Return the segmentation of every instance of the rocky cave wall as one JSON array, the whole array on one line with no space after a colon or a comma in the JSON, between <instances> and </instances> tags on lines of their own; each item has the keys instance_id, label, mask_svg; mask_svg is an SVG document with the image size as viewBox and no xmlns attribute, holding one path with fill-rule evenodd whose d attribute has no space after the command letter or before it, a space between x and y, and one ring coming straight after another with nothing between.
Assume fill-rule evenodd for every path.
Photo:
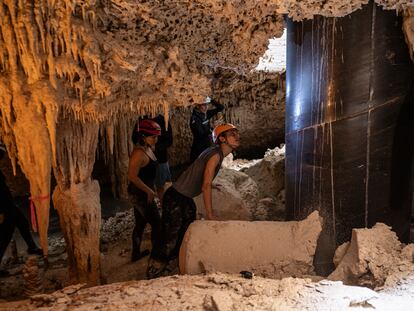
<instances>
[{"instance_id":1,"label":"rocky cave wall","mask_svg":"<svg viewBox=\"0 0 414 311\"><path fill-rule=\"evenodd\" d=\"M252 72L246 75L241 75L229 70L220 70L215 73L212 86L213 90L210 96L225 106L224 111L211 121L211 125L224 121L232 123L239 128L242 142L237 151L237 157L258 158L262 157L267 148L273 148L284 141L285 93L285 73ZM189 122L193 106L174 109L171 115L171 121L174 137L173 145L169 151L171 165L183 164L189 161L192 138Z\"/></svg>"}]
</instances>

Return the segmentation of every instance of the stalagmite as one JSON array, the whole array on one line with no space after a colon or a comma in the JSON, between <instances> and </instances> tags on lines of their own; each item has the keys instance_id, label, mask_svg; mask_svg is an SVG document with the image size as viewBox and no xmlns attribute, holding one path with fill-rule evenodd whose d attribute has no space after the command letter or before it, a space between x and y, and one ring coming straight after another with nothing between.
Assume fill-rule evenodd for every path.
<instances>
[{"instance_id":1,"label":"stalagmite","mask_svg":"<svg viewBox=\"0 0 414 311\"><path fill-rule=\"evenodd\" d=\"M101 126L101 129L106 135L100 135L100 142L99 150L100 154L104 154L106 164L108 164L110 171L112 187L112 191L115 196L124 200L128 200L128 194L127 190L128 184L127 173L128 169L129 157L133 147L131 137L132 132L137 118L129 117L125 117L118 120L114 120L110 126L106 126L103 130ZM113 152L108 152L110 148L107 144L112 144ZM113 141L111 143L109 137L112 137ZM107 133L109 128L112 133Z\"/></svg>"},{"instance_id":2,"label":"stalagmite","mask_svg":"<svg viewBox=\"0 0 414 311\"><path fill-rule=\"evenodd\" d=\"M24 294L28 297L38 294L42 293L43 289L42 279L39 273L38 261L38 257L34 256L29 256L26 262L22 272L25 280L25 285Z\"/></svg>"},{"instance_id":3,"label":"stalagmite","mask_svg":"<svg viewBox=\"0 0 414 311\"><path fill-rule=\"evenodd\" d=\"M92 172L98 139L98 124L94 122L83 123L72 119L65 119L59 123L57 133L59 138L57 144L57 164L54 169L57 185L53 194L54 205L58 212L62 230L65 238L68 256L70 277L72 282L83 282L93 286L100 283L100 268L99 234L101 221L100 201L99 194L100 190L98 182L90 177Z\"/></svg>"}]
</instances>

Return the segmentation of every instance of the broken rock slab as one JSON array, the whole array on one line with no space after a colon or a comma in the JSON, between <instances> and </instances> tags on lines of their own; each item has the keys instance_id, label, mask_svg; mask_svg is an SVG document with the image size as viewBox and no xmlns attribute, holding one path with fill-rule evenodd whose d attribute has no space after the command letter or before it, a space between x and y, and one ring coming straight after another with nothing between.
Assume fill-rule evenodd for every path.
<instances>
[{"instance_id":1,"label":"broken rock slab","mask_svg":"<svg viewBox=\"0 0 414 311\"><path fill-rule=\"evenodd\" d=\"M279 148L276 147L275 149L270 149L265 153L264 158L259 160L252 165L248 167L242 169L242 171L252 178L257 183L259 190L259 195L261 198L268 197L275 197L279 194L281 190L285 188L285 147Z\"/></svg>"},{"instance_id":2,"label":"broken rock slab","mask_svg":"<svg viewBox=\"0 0 414 311\"><path fill-rule=\"evenodd\" d=\"M196 221L191 224L185 235L180 251L179 262L181 274L197 274L207 271L217 271L229 273L238 273L243 270L252 271L256 274L272 278L279 278L289 275L308 275L313 273L313 259L317 242L322 226L322 219L316 210L303 221L277 222L264 221L260 222L230 221Z\"/></svg>"},{"instance_id":3,"label":"broken rock slab","mask_svg":"<svg viewBox=\"0 0 414 311\"><path fill-rule=\"evenodd\" d=\"M220 220L254 220L257 208L258 188L255 182L246 174L232 169L222 168L213 182L212 201L214 214ZM203 195L201 194L194 199L196 205L198 218L205 218L205 210L204 206Z\"/></svg>"},{"instance_id":4,"label":"broken rock slab","mask_svg":"<svg viewBox=\"0 0 414 311\"><path fill-rule=\"evenodd\" d=\"M349 246L346 244L341 245L335 254L337 264L337 268L329 275L328 279L338 281L342 281L346 284L351 285L362 285L375 288L383 285L387 277L391 274L394 269L402 260L402 245L395 234L390 227L382 223L377 223L372 229L353 229L352 236Z\"/></svg>"}]
</instances>

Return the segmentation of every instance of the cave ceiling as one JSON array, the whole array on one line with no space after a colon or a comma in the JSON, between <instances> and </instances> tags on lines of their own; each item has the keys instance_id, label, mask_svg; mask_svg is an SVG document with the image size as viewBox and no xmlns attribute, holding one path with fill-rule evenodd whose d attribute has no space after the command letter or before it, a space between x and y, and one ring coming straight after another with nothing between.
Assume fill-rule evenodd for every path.
<instances>
[{"instance_id":1,"label":"cave ceiling","mask_svg":"<svg viewBox=\"0 0 414 311\"><path fill-rule=\"evenodd\" d=\"M37 93L43 106L54 113L61 109L73 112L77 118L84 119L102 120L120 112L153 112L198 101L210 93L211 72L218 68L228 68L245 74L257 65L259 58L265 52L269 38L282 36L284 26L283 13L287 14L297 21L318 14L329 16L343 16L360 8L366 1L290 1L286 0L256 1L197 1L135 1L129 0L87 1L47 0L31 1L1 0L2 8L0 12L0 88L4 94L0 97L1 105L14 105L13 92L17 89L23 89L27 100L31 100L32 94ZM410 1L378 1L386 9L403 9Z\"/></svg>"}]
</instances>

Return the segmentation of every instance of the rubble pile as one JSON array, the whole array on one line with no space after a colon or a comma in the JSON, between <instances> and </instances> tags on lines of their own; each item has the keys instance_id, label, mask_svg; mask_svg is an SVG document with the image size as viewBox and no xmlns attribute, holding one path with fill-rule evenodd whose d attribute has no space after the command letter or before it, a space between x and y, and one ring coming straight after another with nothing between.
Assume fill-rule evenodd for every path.
<instances>
[{"instance_id":1,"label":"rubble pile","mask_svg":"<svg viewBox=\"0 0 414 311\"><path fill-rule=\"evenodd\" d=\"M376 292L366 288L347 286L340 283L325 280L313 283L311 279L287 278L280 280L267 279L255 276L251 279L245 279L239 275L218 273L212 273L207 275L189 276L172 276L146 281L133 281L90 288L82 288L83 285L72 286L48 295L38 295L24 301L0 304L0 310L17 310L24 311L39 308L50 310L75 309L80 310L158 310L162 311L201 310L223 311L232 310L242 310L246 311L261 310L314 310L318 311L339 310L356 310L368 308L382 311L393 310L401 311L410 310L414 301L414 293L406 291L400 295ZM414 280L410 279L403 282L406 287L414 286Z\"/></svg>"},{"instance_id":2,"label":"rubble pile","mask_svg":"<svg viewBox=\"0 0 414 311\"><path fill-rule=\"evenodd\" d=\"M101 233L101 242L109 244L117 241L122 240L129 239L134 226L134 217L132 207L126 211L117 213L114 217L111 217L106 220L102 220Z\"/></svg>"},{"instance_id":3,"label":"rubble pile","mask_svg":"<svg viewBox=\"0 0 414 311\"><path fill-rule=\"evenodd\" d=\"M221 220L250 220L255 219L255 210L259 191L257 185L249 176L244 173L234 170L222 168L213 182L213 192L212 196L213 202L213 209L216 216ZM197 206L197 214L198 218L205 218L205 213L203 195L202 193L194 199Z\"/></svg>"},{"instance_id":4,"label":"rubble pile","mask_svg":"<svg viewBox=\"0 0 414 311\"><path fill-rule=\"evenodd\" d=\"M414 244L410 244L406 246L399 241L396 235L389 226L382 223L377 223L372 229L353 229L351 241L340 246L336 251L334 261L336 268L328 277L331 280L343 281L345 284L365 286L372 288L382 288L384 284L391 285L396 276L400 279L414 272Z\"/></svg>"},{"instance_id":5,"label":"rubble pile","mask_svg":"<svg viewBox=\"0 0 414 311\"><path fill-rule=\"evenodd\" d=\"M285 220L284 175L284 169L285 147L280 148L276 147L267 151L262 159L250 160L241 159L233 160L233 156L230 153L223 161L222 168L217 176L213 181L213 207L216 214L221 220ZM199 218L203 218L205 213L202 194L195 199L197 207L197 211Z\"/></svg>"}]
</instances>

